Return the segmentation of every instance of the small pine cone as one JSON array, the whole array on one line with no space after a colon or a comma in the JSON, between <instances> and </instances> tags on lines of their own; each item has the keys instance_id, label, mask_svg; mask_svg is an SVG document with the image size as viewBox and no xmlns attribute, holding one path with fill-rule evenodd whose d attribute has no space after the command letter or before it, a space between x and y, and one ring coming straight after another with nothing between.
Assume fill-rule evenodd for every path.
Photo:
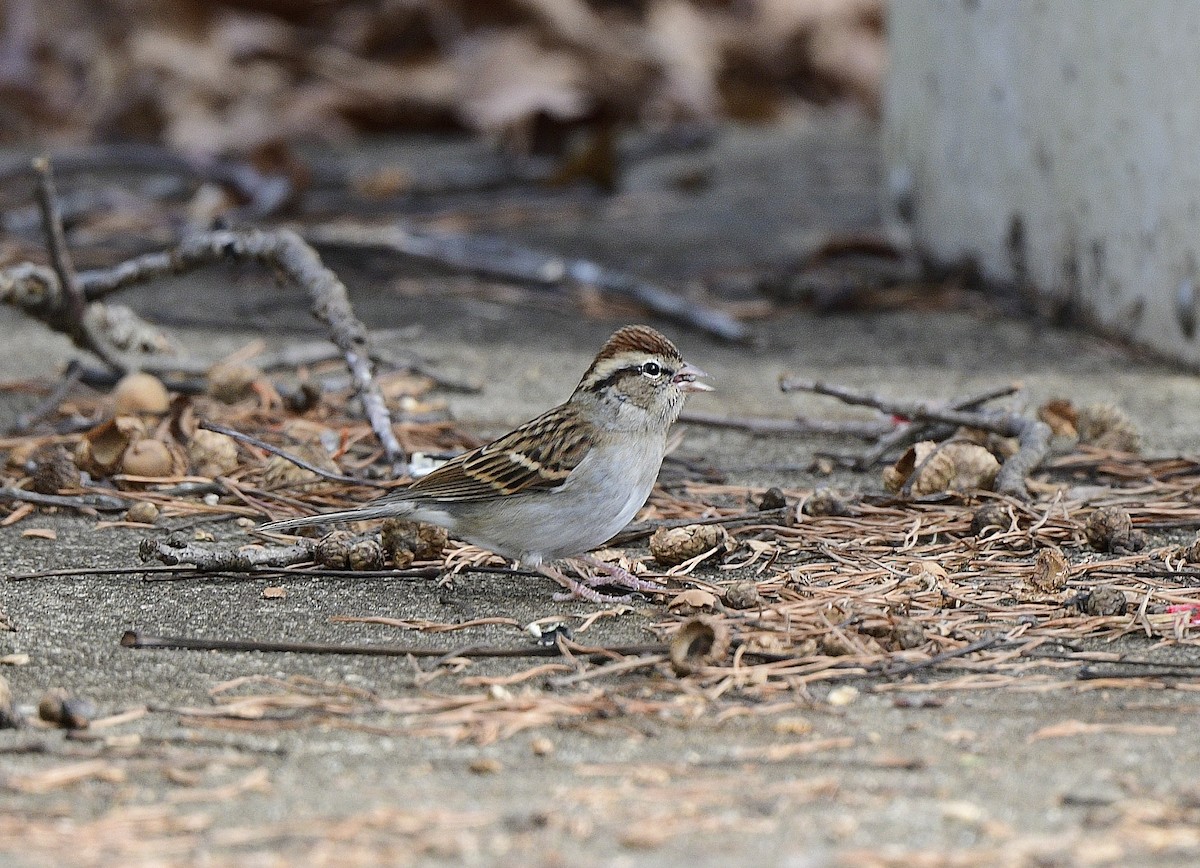
<instances>
[{"instance_id":1,"label":"small pine cone","mask_svg":"<svg viewBox=\"0 0 1200 868\"><path fill-rule=\"evenodd\" d=\"M195 432L187 447L187 454L194 473L201 476L214 477L226 475L239 467L239 458L236 442L226 435L204 429L200 429Z\"/></svg>"},{"instance_id":2,"label":"small pine cone","mask_svg":"<svg viewBox=\"0 0 1200 868\"><path fill-rule=\"evenodd\" d=\"M989 528L1001 531L1007 530L1011 524L1011 519L1008 509L1001 503L991 501L980 506L972 516L971 533L977 537L981 535Z\"/></svg>"},{"instance_id":3,"label":"small pine cone","mask_svg":"<svg viewBox=\"0 0 1200 868\"><path fill-rule=\"evenodd\" d=\"M35 468L32 475L32 488L35 492L45 494L54 494L65 488L77 487L80 482L80 473L68 451L61 444L41 448L34 456Z\"/></svg>"},{"instance_id":4,"label":"small pine cone","mask_svg":"<svg viewBox=\"0 0 1200 868\"><path fill-rule=\"evenodd\" d=\"M385 560L382 545L373 537L366 537L355 540L349 547L347 554L347 562L351 570L362 571L378 570L383 568Z\"/></svg>"},{"instance_id":5,"label":"small pine cone","mask_svg":"<svg viewBox=\"0 0 1200 868\"><path fill-rule=\"evenodd\" d=\"M436 560L440 558L449 541L448 532L441 526L395 518L385 520L381 529L382 546L397 567L404 567L416 560L423 561Z\"/></svg>"},{"instance_id":6,"label":"small pine cone","mask_svg":"<svg viewBox=\"0 0 1200 868\"><path fill-rule=\"evenodd\" d=\"M1100 585L1081 595L1077 602L1077 606L1084 614L1096 616L1116 616L1125 615L1127 608L1127 599L1123 592L1110 586Z\"/></svg>"},{"instance_id":7,"label":"small pine cone","mask_svg":"<svg viewBox=\"0 0 1200 868\"><path fill-rule=\"evenodd\" d=\"M763 601L755 582L750 581L736 582L727 588L723 597L724 604L730 608L742 610L756 608L762 605Z\"/></svg>"},{"instance_id":8,"label":"small pine cone","mask_svg":"<svg viewBox=\"0 0 1200 868\"><path fill-rule=\"evenodd\" d=\"M718 556L732 550L734 544L723 526L716 525L692 524L681 527L660 528L655 531L650 540L650 551L656 561L665 566L675 566L696 557L716 547Z\"/></svg>"},{"instance_id":9,"label":"small pine cone","mask_svg":"<svg viewBox=\"0 0 1200 868\"><path fill-rule=\"evenodd\" d=\"M332 569L349 569L350 550L357 537L349 531L339 530L327 534L318 541L314 550L314 559L319 565Z\"/></svg>"},{"instance_id":10,"label":"small pine cone","mask_svg":"<svg viewBox=\"0 0 1200 868\"><path fill-rule=\"evenodd\" d=\"M827 488L817 488L809 498L804 501L802 509L804 514L812 516L849 516L851 511L847 502L834 490Z\"/></svg>"},{"instance_id":11,"label":"small pine cone","mask_svg":"<svg viewBox=\"0 0 1200 868\"><path fill-rule=\"evenodd\" d=\"M1114 507L1104 507L1094 510L1087 520L1084 530L1089 543L1096 551L1119 553L1127 553L1141 549L1145 542L1144 535L1133 529L1131 518L1127 511Z\"/></svg>"},{"instance_id":12,"label":"small pine cone","mask_svg":"<svg viewBox=\"0 0 1200 868\"><path fill-rule=\"evenodd\" d=\"M1077 425L1080 442L1086 444L1113 450L1136 453L1140 451L1141 435L1134 423L1121 408L1109 404L1095 404L1079 409Z\"/></svg>"}]
</instances>

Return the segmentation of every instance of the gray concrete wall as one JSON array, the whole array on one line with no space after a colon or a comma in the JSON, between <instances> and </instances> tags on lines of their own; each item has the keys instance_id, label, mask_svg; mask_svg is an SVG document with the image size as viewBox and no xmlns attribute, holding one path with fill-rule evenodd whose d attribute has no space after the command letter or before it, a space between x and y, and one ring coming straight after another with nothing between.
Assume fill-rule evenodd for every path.
<instances>
[{"instance_id":1,"label":"gray concrete wall","mask_svg":"<svg viewBox=\"0 0 1200 868\"><path fill-rule=\"evenodd\" d=\"M894 0L889 11L892 69L885 98L885 156L893 198L910 206L916 241L944 262L975 258L989 279L1027 284L1056 304L1069 303L1082 315L1126 337L1194 363L1200 362L1200 103L1200 2L1166 0L1073 2L1069 0Z\"/></svg>"}]
</instances>

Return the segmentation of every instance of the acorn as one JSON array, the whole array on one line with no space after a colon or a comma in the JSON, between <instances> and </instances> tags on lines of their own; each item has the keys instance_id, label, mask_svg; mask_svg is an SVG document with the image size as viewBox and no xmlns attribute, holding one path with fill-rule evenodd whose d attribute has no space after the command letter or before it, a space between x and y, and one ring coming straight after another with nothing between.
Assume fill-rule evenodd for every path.
<instances>
[{"instance_id":1,"label":"acorn","mask_svg":"<svg viewBox=\"0 0 1200 868\"><path fill-rule=\"evenodd\" d=\"M150 414L157 415L166 414L170 405L170 396L164 384L155 376L141 371L125 375L112 390L116 411L120 415Z\"/></svg>"}]
</instances>

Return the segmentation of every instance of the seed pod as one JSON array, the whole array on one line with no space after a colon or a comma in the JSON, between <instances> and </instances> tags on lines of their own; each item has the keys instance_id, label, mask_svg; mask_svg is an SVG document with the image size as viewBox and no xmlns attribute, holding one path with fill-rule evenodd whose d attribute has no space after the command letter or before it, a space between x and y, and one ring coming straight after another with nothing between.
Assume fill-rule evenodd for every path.
<instances>
[{"instance_id":1,"label":"seed pod","mask_svg":"<svg viewBox=\"0 0 1200 868\"><path fill-rule=\"evenodd\" d=\"M1050 426L1052 433L1056 436L1073 438L1078 436L1078 412L1070 401L1066 399L1052 399L1038 408L1037 413L1039 420Z\"/></svg>"},{"instance_id":2,"label":"seed pod","mask_svg":"<svg viewBox=\"0 0 1200 868\"><path fill-rule=\"evenodd\" d=\"M355 540L349 547L346 560L351 570L361 571L378 570L383 568L385 560L384 551L378 540L373 537L365 537Z\"/></svg>"},{"instance_id":3,"label":"seed pod","mask_svg":"<svg viewBox=\"0 0 1200 868\"><path fill-rule=\"evenodd\" d=\"M932 441L924 441L913 446L884 475L884 485L891 491L914 497L920 497L950 491L991 488L1000 469L1000 463L987 449L969 441L958 439L937 444Z\"/></svg>"},{"instance_id":4,"label":"seed pod","mask_svg":"<svg viewBox=\"0 0 1200 868\"><path fill-rule=\"evenodd\" d=\"M130 416L119 416L89 430L80 441L76 448L75 462L78 467L96 477L107 476L117 471L121 466L126 449L133 443L146 435L145 425L137 418Z\"/></svg>"},{"instance_id":5,"label":"seed pod","mask_svg":"<svg viewBox=\"0 0 1200 868\"><path fill-rule=\"evenodd\" d=\"M1079 411L1077 424L1080 443L1091 445L1102 448L1135 453L1140 451L1141 435L1137 428L1125 412L1115 405L1107 404L1094 404L1083 408Z\"/></svg>"},{"instance_id":6,"label":"seed pod","mask_svg":"<svg viewBox=\"0 0 1200 868\"><path fill-rule=\"evenodd\" d=\"M804 501L802 508L803 513L812 516L847 516L851 514L850 506L839 493L829 488L822 487L814 490L813 494Z\"/></svg>"},{"instance_id":7,"label":"seed pod","mask_svg":"<svg viewBox=\"0 0 1200 868\"><path fill-rule=\"evenodd\" d=\"M126 375L118 382L113 391L113 396L116 412L120 415L152 414L157 415L165 414L170 406L170 396L164 384L156 377L148 373L137 372Z\"/></svg>"},{"instance_id":8,"label":"seed pod","mask_svg":"<svg viewBox=\"0 0 1200 868\"><path fill-rule=\"evenodd\" d=\"M287 487L315 481L320 478L318 474L279 455L273 455L268 461L263 472L263 483L269 488ZM338 469L325 448L317 444L305 443L294 447L291 451L294 455L327 472L337 473Z\"/></svg>"},{"instance_id":9,"label":"seed pod","mask_svg":"<svg viewBox=\"0 0 1200 868\"><path fill-rule=\"evenodd\" d=\"M220 363L210 368L207 375L206 394L225 404L234 404L252 395L254 383L263 377L262 371L252 365Z\"/></svg>"},{"instance_id":10,"label":"seed pod","mask_svg":"<svg viewBox=\"0 0 1200 868\"><path fill-rule=\"evenodd\" d=\"M683 563L711 550L719 557L733 549L733 543L724 527L717 525L692 524L681 527L656 529L650 540L650 551L655 560L665 566L673 566Z\"/></svg>"},{"instance_id":11,"label":"seed pod","mask_svg":"<svg viewBox=\"0 0 1200 868\"><path fill-rule=\"evenodd\" d=\"M333 569L350 569L349 552L357 538L353 533L343 530L336 530L327 534L318 541L314 549L314 560L322 566Z\"/></svg>"},{"instance_id":12,"label":"seed pod","mask_svg":"<svg viewBox=\"0 0 1200 868\"><path fill-rule=\"evenodd\" d=\"M1044 594L1053 594L1061 592L1065 587L1070 575L1070 566L1062 552L1056 548L1048 547L1038 551L1033 570L1027 578L1029 586L1036 592Z\"/></svg>"},{"instance_id":13,"label":"seed pod","mask_svg":"<svg viewBox=\"0 0 1200 868\"><path fill-rule=\"evenodd\" d=\"M669 645L669 657L672 668L677 675L687 675L699 670L703 666L719 662L724 659L729 649L730 639L729 630L723 622L710 617L696 617L684 623L671 639Z\"/></svg>"},{"instance_id":14,"label":"seed pod","mask_svg":"<svg viewBox=\"0 0 1200 868\"><path fill-rule=\"evenodd\" d=\"M236 442L226 435L204 429L197 429L187 446L187 453L193 472L200 476L211 477L223 476L238 468L239 460Z\"/></svg>"},{"instance_id":15,"label":"seed pod","mask_svg":"<svg viewBox=\"0 0 1200 868\"><path fill-rule=\"evenodd\" d=\"M149 524L153 524L157 519L159 515L159 509L154 503L147 501L137 501L127 510L126 517L127 521Z\"/></svg>"},{"instance_id":16,"label":"seed pod","mask_svg":"<svg viewBox=\"0 0 1200 868\"><path fill-rule=\"evenodd\" d=\"M121 468L123 472L134 476L155 477L171 476L175 469L174 457L167 445L156 439L146 438L132 442L123 455Z\"/></svg>"},{"instance_id":17,"label":"seed pod","mask_svg":"<svg viewBox=\"0 0 1200 868\"><path fill-rule=\"evenodd\" d=\"M783 509L788 505L787 498L779 487L771 487L753 500L760 511L765 511Z\"/></svg>"},{"instance_id":18,"label":"seed pod","mask_svg":"<svg viewBox=\"0 0 1200 868\"><path fill-rule=\"evenodd\" d=\"M983 535L990 527L993 532L1007 530L1011 525L1011 518L1008 508L998 502L990 501L980 506L972 516L971 533L977 537Z\"/></svg>"}]
</instances>

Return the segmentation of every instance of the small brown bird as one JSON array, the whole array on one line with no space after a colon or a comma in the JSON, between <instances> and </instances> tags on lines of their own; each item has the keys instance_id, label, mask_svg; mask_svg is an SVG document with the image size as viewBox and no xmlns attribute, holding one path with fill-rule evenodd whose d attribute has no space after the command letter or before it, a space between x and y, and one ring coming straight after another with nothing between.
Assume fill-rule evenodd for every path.
<instances>
[{"instance_id":1,"label":"small brown bird","mask_svg":"<svg viewBox=\"0 0 1200 868\"><path fill-rule=\"evenodd\" d=\"M571 590L555 599L578 597L598 602L616 601L594 589L611 583L635 590L662 590L659 586L585 555L624 528L649 497L664 457L669 429L679 416L686 393L712 390L696 380L705 373L685 362L675 346L654 328L630 325L615 332L602 348L567 401L492 442L455 458L402 490L394 491L352 509L272 522L262 526L262 530L284 530L321 523L398 517L441 525L456 537L542 572ZM606 574L580 582L555 569L549 562L575 556Z\"/></svg>"}]
</instances>

